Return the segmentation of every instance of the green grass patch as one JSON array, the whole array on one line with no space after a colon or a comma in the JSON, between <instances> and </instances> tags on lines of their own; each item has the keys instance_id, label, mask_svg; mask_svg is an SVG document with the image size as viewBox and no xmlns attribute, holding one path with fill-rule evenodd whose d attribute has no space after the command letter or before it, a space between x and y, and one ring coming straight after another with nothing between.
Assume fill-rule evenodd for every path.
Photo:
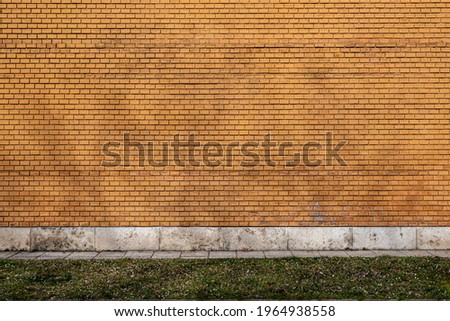
<instances>
[{"instance_id":1,"label":"green grass patch","mask_svg":"<svg viewBox=\"0 0 450 321\"><path fill-rule=\"evenodd\" d=\"M141 260L123 259L119 260L71 261L58 260L44 261L0 260L0 300L182 300L340 300L344 299L361 300L450 300L450 260L436 257L383 257L370 258L298 258L263 259L155 260Z\"/></svg>"}]
</instances>

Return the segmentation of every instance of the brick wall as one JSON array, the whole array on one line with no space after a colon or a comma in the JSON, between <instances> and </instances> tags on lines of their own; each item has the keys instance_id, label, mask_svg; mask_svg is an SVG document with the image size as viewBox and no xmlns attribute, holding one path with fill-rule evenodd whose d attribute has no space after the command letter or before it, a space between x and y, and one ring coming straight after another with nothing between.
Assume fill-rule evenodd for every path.
<instances>
[{"instance_id":1,"label":"brick wall","mask_svg":"<svg viewBox=\"0 0 450 321\"><path fill-rule=\"evenodd\" d=\"M35 1L1 0L0 8L0 226L403 226L450 225L450 122L450 2L435 0L348 0L263 0L241 1L217 0L155 0ZM152 141L159 146L178 132L184 140L190 132L201 142L214 140L222 144L262 139L268 133L277 142L291 141L296 147L286 153L291 155L305 143L324 140L326 132L332 132L335 140L348 140L340 153L349 166L342 166L336 162L319 166L270 166L264 163L252 167L232 166L179 166L175 164L159 167L131 162L130 166L103 167L102 144L112 140L121 140L125 132L135 141ZM137 150L133 149L131 160L136 160Z\"/></svg>"}]
</instances>

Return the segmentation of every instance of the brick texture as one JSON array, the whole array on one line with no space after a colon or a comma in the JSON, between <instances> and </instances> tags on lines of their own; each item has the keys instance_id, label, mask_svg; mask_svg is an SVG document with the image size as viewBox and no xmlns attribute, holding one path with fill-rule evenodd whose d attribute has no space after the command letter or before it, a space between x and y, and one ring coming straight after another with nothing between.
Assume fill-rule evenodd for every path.
<instances>
[{"instance_id":1,"label":"brick texture","mask_svg":"<svg viewBox=\"0 0 450 321\"><path fill-rule=\"evenodd\" d=\"M247 0L78 0L0 0L0 226L403 226L450 225L450 0ZM269 131L275 141L291 141L297 147L310 141L322 141L326 131L349 142L340 152L349 165L345 167L334 162L328 166L288 168L263 164L250 168L220 166L213 168L204 165L183 167L172 164L161 168L137 164L108 168L102 167L102 145L109 140L121 140L123 133L129 132L133 140L161 142L178 133L183 137L194 132L198 141L214 140L225 144L232 141L259 140Z\"/></svg>"}]
</instances>

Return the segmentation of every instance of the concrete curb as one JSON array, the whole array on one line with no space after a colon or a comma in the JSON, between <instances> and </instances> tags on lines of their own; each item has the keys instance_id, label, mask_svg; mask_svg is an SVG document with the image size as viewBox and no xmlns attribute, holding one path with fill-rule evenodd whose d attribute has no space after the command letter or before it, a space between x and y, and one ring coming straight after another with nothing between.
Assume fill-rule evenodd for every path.
<instances>
[{"instance_id":1,"label":"concrete curb","mask_svg":"<svg viewBox=\"0 0 450 321\"><path fill-rule=\"evenodd\" d=\"M450 227L32 227L28 228L0 227L0 251L184 251L272 251L343 250L347 249L354 250L450 250Z\"/></svg>"}]
</instances>

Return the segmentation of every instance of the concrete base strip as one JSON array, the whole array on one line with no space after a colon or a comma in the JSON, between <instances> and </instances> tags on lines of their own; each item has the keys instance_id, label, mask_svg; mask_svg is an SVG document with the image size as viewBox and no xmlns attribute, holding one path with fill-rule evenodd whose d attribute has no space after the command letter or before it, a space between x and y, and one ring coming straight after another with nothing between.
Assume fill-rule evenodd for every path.
<instances>
[{"instance_id":1,"label":"concrete base strip","mask_svg":"<svg viewBox=\"0 0 450 321\"><path fill-rule=\"evenodd\" d=\"M298 251L370 250L450 250L450 227L34 227L28 228L0 227L0 251L139 251Z\"/></svg>"}]
</instances>

